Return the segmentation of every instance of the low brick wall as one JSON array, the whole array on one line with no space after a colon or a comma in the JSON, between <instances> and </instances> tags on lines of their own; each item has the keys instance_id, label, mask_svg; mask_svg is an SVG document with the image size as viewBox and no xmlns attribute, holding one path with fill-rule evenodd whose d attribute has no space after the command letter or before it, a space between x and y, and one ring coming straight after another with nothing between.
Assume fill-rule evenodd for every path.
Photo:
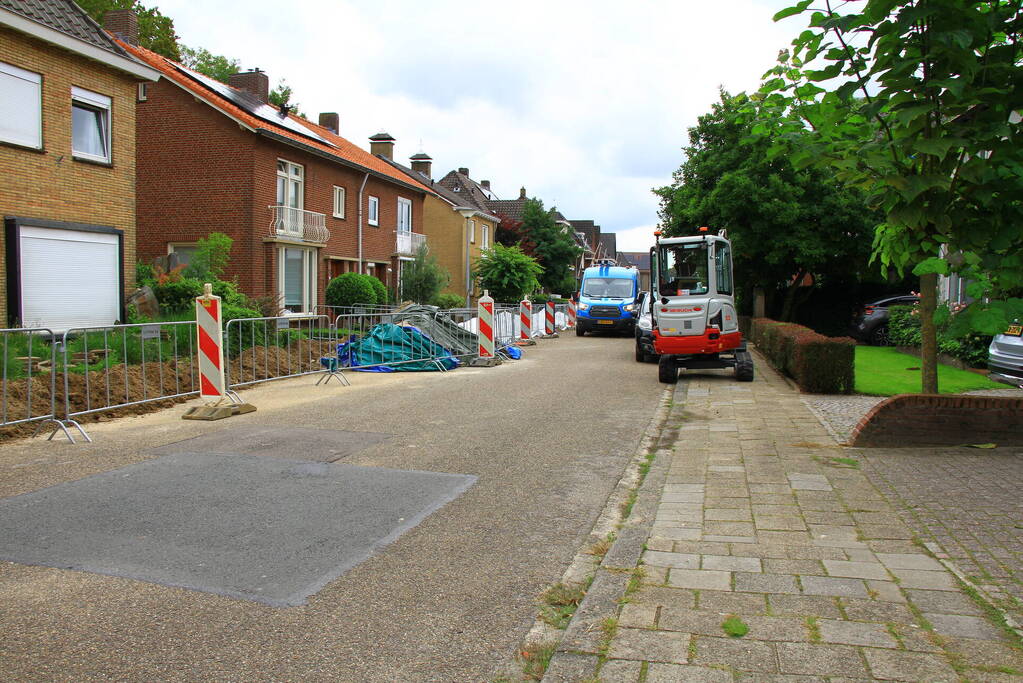
<instances>
[{"instance_id":1,"label":"low brick wall","mask_svg":"<svg viewBox=\"0 0 1023 683\"><path fill-rule=\"evenodd\" d=\"M949 395L906 394L889 398L876 405L859 423L852 433L849 444L855 447L887 447L995 443L1002 446L1023 446L1023 398Z\"/></svg>"}]
</instances>

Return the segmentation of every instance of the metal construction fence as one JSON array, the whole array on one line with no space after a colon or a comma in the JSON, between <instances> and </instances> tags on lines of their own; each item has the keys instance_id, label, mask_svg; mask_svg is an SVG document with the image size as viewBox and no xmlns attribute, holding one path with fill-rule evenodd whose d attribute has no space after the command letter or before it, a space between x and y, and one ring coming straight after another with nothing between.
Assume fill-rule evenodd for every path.
<instances>
[{"instance_id":1,"label":"metal construction fence","mask_svg":"<svg viewBox=\"0 0 1023 683\"><path fill-rule=\"evenodd\" d=\"M46 328L26 328L22 329L0 329L0 348L3 364L0 370L0 426L50 421L56 422L56 373L53 369L56 361L56 349L53 332Z\"/></svg>"},{"instance_id":2,"label":"metal construction fence","mask_svg":"<svg viewBox=\"0 0 1023 683\"><path fill-rule=\"evenodd\" d=\"M0 428L34 424L37 433L46 422L55 425L50 439L60 430L74 443L70 428L76 428L86 440L92 440L76 418L106 411L124 409L163 400L195 397L200 389L196 322L184 321L73 328L57 334L46 328L0 328ZM336 376L345 383L344 370L447 370L477 358L479 320L476 308L440 309L428 306L319 307L317 313L229 320L224 327L223 351L226 390L233 399L233 388L303 375L322 374L321 382ZM518 340L519 304L495 304L493 337L498 348L514 344ZM542 334L544 314L541 306L533 310L533 335ZM558 327L564 328L566 317L562 305L557 312Z\"/></svg>"},{"instance_id":3,"label":"metal construction fence","mask_svg":"<svg viewBox=\"0 0 1023 683\"><path fill-rule=\"evenodd\" d=\"M225 385L229 391L236 387L321 372L320 358L330 354L336 342L336 332L328 315L303 314L286 316L236 319L228 320L224 331Z\"/></svg>"}]
</instances>

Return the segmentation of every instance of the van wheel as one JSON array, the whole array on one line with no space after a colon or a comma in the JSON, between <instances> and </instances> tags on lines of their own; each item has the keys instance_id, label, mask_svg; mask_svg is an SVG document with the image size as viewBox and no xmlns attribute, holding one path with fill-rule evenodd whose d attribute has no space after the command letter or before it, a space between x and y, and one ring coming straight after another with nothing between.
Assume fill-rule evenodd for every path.
<instances>
[{"instance_id":1,"label":"van wheel","mask_svg":"<svg viewBox=\"0 0 1023 683\"><path fill-rule=\"evenodd\" d=\"M585 336L585 330L582 326L577 323L577 325L575 329L576 331L576 336L581 337Z\"/></svg>"},{"instance_id":2,"label":"van wheel","mask_svg":"<svg viewBox=\"0 0 1023 683\"><path fill-rule=\"evenodd\" d=\"M678 367L675 365L673 356L665 355L660 357L658 365L658 377L660 382L670 384L676 383L678 379Z\"/></svg>"}]
</instances>

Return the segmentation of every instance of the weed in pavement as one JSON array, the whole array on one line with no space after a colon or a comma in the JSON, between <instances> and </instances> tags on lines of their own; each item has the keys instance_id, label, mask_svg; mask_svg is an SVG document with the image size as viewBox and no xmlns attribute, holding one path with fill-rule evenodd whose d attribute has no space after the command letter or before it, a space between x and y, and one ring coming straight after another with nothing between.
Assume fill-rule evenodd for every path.
<instances>
[{"instance_id":1,"label":"weed in pavement","mask_svg":"<svg viewBox=\"0 0 1023 683\"><path fill-rule=\"evenodd\" d=\"M737 615L729 615L721 624L723 630L729 637L736 638L740 638L746 635L749 630L749 626L742 621Z\"/></svg>"},{"instance_id":2,"label":"weed in pavement","mask_svg":"<svg viewBox=\"0 0 1023 683\"><path fill-rule=\"evenodd\" d=\"M540 604L540 618L546 623L559 629L566 628L572 616L585 595L585 588L581 586L565 584L560 582L550 587L542 596Z\"/></svg>"}]
</instances>

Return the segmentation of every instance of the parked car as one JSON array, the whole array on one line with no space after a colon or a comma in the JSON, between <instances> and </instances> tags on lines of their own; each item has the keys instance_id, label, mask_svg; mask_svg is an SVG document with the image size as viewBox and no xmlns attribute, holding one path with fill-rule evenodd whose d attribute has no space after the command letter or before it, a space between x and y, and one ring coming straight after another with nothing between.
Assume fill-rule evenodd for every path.
<instances>
[{"instance_id":1,"label":"parked car","mask_svg":"<svg viewBox=\"0 0 1023 683\"><path fill-rule=\"evenodd\" d=\"M635 356L637 362L657 362L659 357L654 351L653 347L652 326L652 304L649 291L642 291L637 298L634 313L637 317L634 330L636 347Z\"/></svg>"},{"instance_id":2,"label":"parked car","mask_svg":"<svg viewBox=\"0 0 1023 683\"><path fill-rule=\"evenodd\" d=\"M994 337L989 347L988 366L991 379L1002 381L1018 386L1023 386L1023 327L1018 319L1004 332Z\"/></svg>"},{"instance_id":3,"label":"parked car","mask_svg":"<svg viewBox=\"0 0 1023 683\"><path fill-rule=\"evenodd\" d=\"M919 297L912 294L887 297L864 305L862 309L855 318L851 331L851 336L860 341L878 346L887 346L891 344L889 332L889 307L899 305L913 305L919 302Z\"/></svg>"}]
</instances>

